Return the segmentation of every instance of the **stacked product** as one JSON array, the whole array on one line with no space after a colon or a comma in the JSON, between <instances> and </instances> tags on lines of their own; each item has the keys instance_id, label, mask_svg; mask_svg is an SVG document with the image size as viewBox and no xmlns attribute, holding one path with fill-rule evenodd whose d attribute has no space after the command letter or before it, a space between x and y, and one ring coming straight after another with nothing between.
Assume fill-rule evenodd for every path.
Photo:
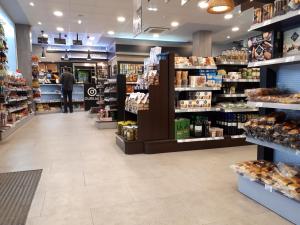
<instances>
[{"instance_id":1,"label":"stacked product","mask_svg":"<svg viewBox=\"0 0 300 225\"><path fill-rule=\"evenodd\" d=\"M119 74L125 74L123 75L130 74L142 74L143 72L143 64L137 64L139 63L134 64L126 63L120 63L119 66L120 69Z\"/></svg>"},{"instance_id":2,"label":"stacked product","mask_svg":"<svg viewBox=\"0 0 300 225\"><path fill-rule=\"evenodd\" d=\"M285 195L290 198L300 201L300 168L295 166L290 165L280 162L276 164L270 162L264 161L246 161L248 162L238 163L231 167L239 174L253 181L259 182L265 184L268 188L279 192Z\"/></svg>"},{"instance_id":3,"label":"stacked product","mask_svg":"<svg viewBox=\"0 0 300 225\"><path fill-rule=\"evenodd\" d=\"M213 58L214 57L206 57L208 58L202 57L192 56L188 58L186 57L175 57L175 67L185 67L202 66L215 66L215 62Z\"/></svg>"},{"instance_id":4,"label":"stacked product","mask_svg":"<svg viewBox=\"0 0 300 225\"><path fill-rule=\"evenodd\" d=\"M235 80L237 81L245 79L246 80L256 80L260 79L260 68L242 68L241 70L240 68L238 72L227 72L226 70L222 69L217 71L218 73L218 75L222 75L224 80L224 81L229 80Z\"/></svg>"},{"instance_id":5,"label":"stacked product","mask_svg":"<svg viewBox=\"0 0 300 225\"><path fill-rule=\"evenodd\" d=\"M190 120L185 118L177 118L179 119L175 119L175 139L185 139L190 137Z\"/></svg>"},{"instance_id":6,"label":"stacked product","mask_svg":"<svg viewBox=\"0 0 300 225\"><path fill-rule=\"evenodd\" d=\"M137 82L137 85L133 88L138 91L139 90L148 90L150 85L159 85L159 74L157 70L147 70L149 71L145 71L145 73L141 76L139 78Z\"/></svg>"},{"instance_id":7,"label":"stacked product","mask_svg":"<svg viewBox=\"0 0 300 225\"><path fill-rule=\"evenodd\" d=\"M129 73L131 74L127 74L126 77L126 92L127 94L132 93L134 92L134 88L136 84L138 79L138 75L134 73Z\"/></svg>"},{"instance_id":8,"label":"stacked product","mask_svg":"<svg viewBox=\"0 0 300 225\"><path fill-rule=\"evenodd\" d=\"M291 11L300 9L300 1L298 0L275 0L274 3L269 3L262 6L264 7L260 8L256 8L254 11L254 21L253 19L254 24L259 23L261 23L274 17L283 15Z\"/></svg>"},{"instance_id":9,"label":"stacked product","mask_svg":"<svg viewBox=\"0 0 300 225\"><path fill-rule=\"evenodd\" d=\"M300 148L300 126L298 122L293 120L287 120L284 112L276 112L278 113L273 113L269 115L261 117L257 119L253 119L249 121L245 124L245 129L248 136L265 141L271 142L283 145L293 149L299 152Z\"/></svg>"},{"instance_id":10,"label":"stacked product","mask_svg":"<svg viewBox=\"0 0 300 225\"><path fill-rule=\"evenodd\" d=\"M189 93L189 100L179 100L177 104L177 108L180 109L190 109L195 108L193 109L206 108L211 108L212 100L212 92L193 92Z\"/></svg>"},{"instance_id":11,"label":"stacked product","mask_svg":"<svg viewBox=\"0 0 300 225\"><path fill-rule=\"evenodd\" d=\"M190 129L191 136L192 136L196 138L216 137L223 137L223 129L218 127L211 127L211 121L209 121L208 117L200 116L192 116L191 120Z\"/></svg>"},{"instance_id":12,"label":"stacked product","mask_svg":"<svg viewBox=\"0 0 300 225\"><path fill-rule=\"evenodd\" d=\"M216 57L216 60L217 64L247 64L248 62L248 58L247 49L244 49L238 50L234 48L229 50L223 51L221 55Z\"/></svg>"},{"instance_id":13,"label":"stacked product","mask_svg":"<svg viewBox=\"0 0 300 225\"><path fill-rule=\"evenodd\" d=\"M127 141L136 141L138 139L137 136L138 127L136 126L136 122L134 121L120 121L122 122L118 122L118 130L117 134L121 136Z\"/></svg>"},{"instance_id":14,"label":"stacked product","mask_svg":"<svg viewBox=\"0 0 300 225\"><path fill-rule=\"evenodd\" d=\"M128 96L127 97L125 101L125 110L131 112L136 113L140 110L148 110L149 108L149 94L147 93L148 94L138 92L136 93L132 93Z\"/></svg>"},{"instance_id":15,"label":"stacked product","mask_svg":"<svg viewBox=\"0 0 300 225\"><path fill-rule=\"evenodd\" d=\"M264 102L278 103L289 104L300 104L300 93L296 93L292 94L286 93L286 92L276 88L260 88L256 89L250 89L245 91L249 101Z\"/></svg>"},{"instance_id":16,"label":"stacked product","mask_svg":"<svg viewBox=\"0 0 300 225\"><path fill-rule=\"evenodd\" d=\"M175 83L176 87L183 87L187 86L194 87L210 87L221 88L222 84L222 76L218 75L217 75L215 70L207 70L201 69L200 71L200 75L193 75L186 71L177 70L176 72L176 76Z\"/></svg>"}]
</instances>

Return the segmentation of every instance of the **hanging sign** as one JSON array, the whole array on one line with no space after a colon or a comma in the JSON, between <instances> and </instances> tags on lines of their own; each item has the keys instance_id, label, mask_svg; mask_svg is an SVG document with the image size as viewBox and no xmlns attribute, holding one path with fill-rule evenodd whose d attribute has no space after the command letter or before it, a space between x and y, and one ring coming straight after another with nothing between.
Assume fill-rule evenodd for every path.
<instances>
[{"instance_id":1,"label":"hanging sign","mask_svg":"<svg viewBox=\"0 0 300 225\"><path fill-rule=\"evenodd\" d=\"M133 31L134 37L135 37L142 33L142 0L133 0Z\"/></svg>"}]
</instances>

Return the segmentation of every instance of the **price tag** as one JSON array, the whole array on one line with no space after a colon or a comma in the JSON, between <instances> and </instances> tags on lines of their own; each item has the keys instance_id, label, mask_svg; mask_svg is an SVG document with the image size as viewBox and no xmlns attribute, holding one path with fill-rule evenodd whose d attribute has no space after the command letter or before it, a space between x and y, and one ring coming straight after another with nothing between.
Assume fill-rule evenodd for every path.
<instances>
[{"instance_id":1,"label":"price tag","mask_svg":"<svg viewBox=\"0 0 300 225\"><path fill-rule=\"evenodd\" d=\"M265 189L266 191L273 192L273 190L272 186L265 184Z\"/></svg>"}]
</instances>

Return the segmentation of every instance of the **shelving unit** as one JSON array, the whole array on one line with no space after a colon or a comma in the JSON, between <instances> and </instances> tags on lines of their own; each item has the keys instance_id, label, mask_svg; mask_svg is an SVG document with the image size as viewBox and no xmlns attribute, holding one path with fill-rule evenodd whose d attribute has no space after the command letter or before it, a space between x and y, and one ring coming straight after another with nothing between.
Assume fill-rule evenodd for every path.
<instances>
[{"instance_id":1,"label":"shelving unit","mask_svg":"<svg viewBox=\"0 0 300 225\"><path fill-rule=\"evenodd\" d=\"M274 190L266 185L252 181L238 174L238 190L245 195L254 200L295 224L300 224L300 217L298 212L300 211L300 202L290 198ZM261 67L261 88L267 88L279 87L287 90L300 91L299 84L300 55L297 56L293 56L273 59L259 62L249 63L249 67ZM276 143L258 140L257 138L247 137L248 142L258 145L257 159L269 161L276 163L281 162L291 164L300 164L300 158L299 149L296 150ZM251 30L264 31L268 31L272 30L278 32L280 36L282 32L293 28L299 26L300 18L300 10L296 11L291 11L284 15L275 17L260 24L256 24L251 27ZM260 108L260 114L265 115L278 110L285 110L286 115L293 117L299 117L300 113L300 109L299 104L287 104L263 102L248 102L248 105L251 106ZM279 49L275 55L280 55L283 49ZM282 46L279 43L274 43L274 45ZM296 64L291 67L290 64ZM292 78L292 82L288 81Z\"/></svg>"}]
</instances>

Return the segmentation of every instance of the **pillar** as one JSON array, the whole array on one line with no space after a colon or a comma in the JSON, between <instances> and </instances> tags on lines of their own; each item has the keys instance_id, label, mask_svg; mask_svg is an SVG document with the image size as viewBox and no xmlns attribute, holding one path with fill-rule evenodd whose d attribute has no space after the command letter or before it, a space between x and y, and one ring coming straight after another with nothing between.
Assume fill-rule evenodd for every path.
<instances>
[{"instance_id":1,"label":"pillar","mask_svg":"<svg viewBox=\"0 0 300 225\"><path fill-rule=\"evenodd\" d=\"M24 77L28 82L30 85L32 81L32 64L31 60L32 52L31 37L30 33L31 31L31 27L30 25L16 24L16 32L17 52L18 64L18 68L22 73Z\"/></svg>"},{"instance_id":2,"label":"pillar","mask_svg":"<svg viewBox=\"0 0 300 225\"><path fill-rule=\"evenodd\" d=\"M206 31L202 30L204 31L198 31L194 33L193 34L193 56L204 57L212 56L212 32L210 31Z\"/></svg>"}]
</instances>

